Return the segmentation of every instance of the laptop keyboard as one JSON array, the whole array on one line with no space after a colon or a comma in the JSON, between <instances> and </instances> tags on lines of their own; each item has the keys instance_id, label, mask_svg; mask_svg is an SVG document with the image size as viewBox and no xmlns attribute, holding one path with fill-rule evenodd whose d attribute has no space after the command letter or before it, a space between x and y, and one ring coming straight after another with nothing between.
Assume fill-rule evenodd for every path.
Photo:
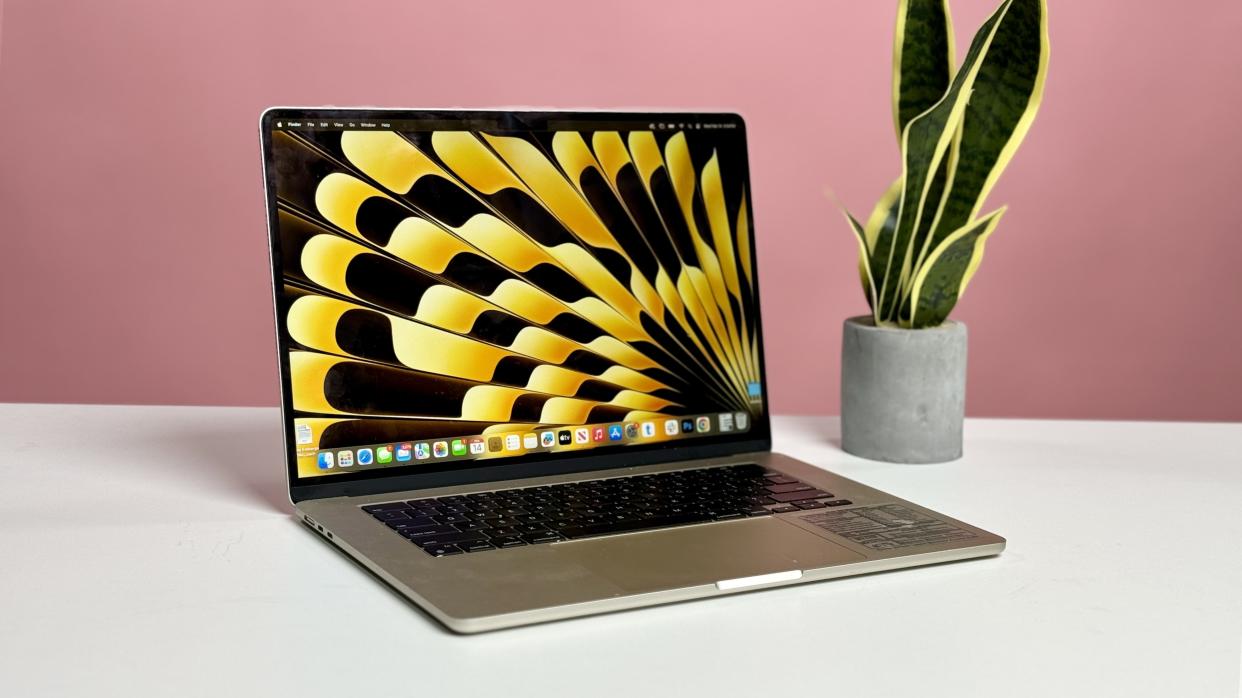
<instances>
[{"instance_id":1,"label":"laptop keyboard","mask_svg":"<svg viewBox=\"0 0 1242 698\"><path fill-rule=\"evenodd\" d=\"M625 477L368 505L361 508L432 556L437 557L742 518L845 505L852 503L784 474L753 464L737 465Z\"/></svg>"}]
</instances>

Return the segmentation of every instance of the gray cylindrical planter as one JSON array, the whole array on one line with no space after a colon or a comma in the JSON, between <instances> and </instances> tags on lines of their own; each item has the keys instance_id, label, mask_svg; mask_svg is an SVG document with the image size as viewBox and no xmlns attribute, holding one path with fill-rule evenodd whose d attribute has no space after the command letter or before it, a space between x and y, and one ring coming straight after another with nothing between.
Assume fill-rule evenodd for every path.
<instances>
[{"instance_id":1,"label":"gray cylindrical planter","mask_svg":"<svg viewBox=\"0 0 1242 698\"><path fill-rule=\"evenodd\" d=\"M915 330L877 327L869 316L846 319L843 332L841 392L842 447L849 453L869 459L900 463L939 463L961 458L965 396L967 349L967 326L949 320L939 327Z\"/></svg>"}]
</instances>

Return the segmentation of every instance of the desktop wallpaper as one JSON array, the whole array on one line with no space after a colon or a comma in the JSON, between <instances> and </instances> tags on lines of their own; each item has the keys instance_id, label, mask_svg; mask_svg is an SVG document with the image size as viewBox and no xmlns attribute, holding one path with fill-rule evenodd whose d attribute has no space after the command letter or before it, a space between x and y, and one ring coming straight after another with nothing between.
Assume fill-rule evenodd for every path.
<instances>
[{"instance_id":1,"label":"desktop wallpaper","mask_svg":"<svg viewBox=\"0 0 1242 698\"><path fill-rule=\"evenodd\" d=\"M659 130L526 132L273 129L269 180L275 184L277 257L283 282L277 308L286 338L299 477L323 474L314 457L319 450L470 435L489 436L551 427L655 420L671 425L681 416L715 413L757 414L762 410L744 137L741 132L671 124ZM652 441L673 437L661 428Z\"/></svg>"}]
</instances>

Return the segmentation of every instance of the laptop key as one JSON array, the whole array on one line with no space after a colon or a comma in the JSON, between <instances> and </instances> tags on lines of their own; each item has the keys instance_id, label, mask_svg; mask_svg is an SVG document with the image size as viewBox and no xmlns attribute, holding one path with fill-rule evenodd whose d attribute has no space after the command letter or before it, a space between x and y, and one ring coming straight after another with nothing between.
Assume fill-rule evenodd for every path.
<instances>
[{"instance_id":1,"label":"laptop key","mask_svg":"<svg viewBox=\"0 0 1242 698\"><path fill-rule=\"evenodd\" d=\"M468 553L495 549L495 546L489 542L481 541L477 541L458 544L458 547Z\"/></svg>"},{"instance_id":2,"label":"laptop key","mask_svg":"<svg viewBox=\"0 0 1242 698\"><path fill-rule=\"evenodd\" d=\"M803 491L776 493L771 494L769 497L778 502L786 503L814 498L832 497L832 494L818 490L811 489Z\"/></svg>"},{"instance_id":3,"label":"laptop key","mask_svg":"<svg viewBox=\"0 0 1242 698\"><path fill-rule=\"evenodd\" d=\"M421 526L396 530L403 536L412 540L419 538L424 538L429 535L457 533L458 531L451 526L436 524Z\"/></svg>"},{"instance_id":4,"label":"laptop key","mask_svg":"<svg viewBox=\"0 0 1242 698\"><path fill-rule=\"evenodd\" d=\"M429 517L412 518L384 521L385 525L395 530L399 531L404 529L438 525L435 520Z\"/></svg>"},{"instance_id":5,"label":"laptop key","mask_svg":"<svg viewBox=\"0 0 1242 698\"><path fill-rule=\"evenodd\" d=\"M457 545L443 545L441 546L428 546L421 548L427 553L436 557L440 557L458 554L463 552Z\"/></svg>"},{"instance_id":6,"label":"laptop key","mask_svg":"<svg viewBox=\"0 0 1242 698\"><path fill-rule=\"evenodd\" d=\"M826 505L815 500L806 500L802 501L794 502L794 505L800 509L804 510L824 508Z\"/></svg>"},{"instance_id":7,"label":"laptop key","mask_svg":"<svg viewBox=\"0 0 1242 698\"><path fill-rule=\"evenodd\" d=\"M792 483L778 484L770 485L764 488L769 492L774 493L780 493L811 490L815 488L800 482L796 481Z\"/></svg>"},{"instance_id":8,"label":"laptop key","mask_svg":"<svg viewBox=\"0 0 1242 698\"><path fill-rule=\"evenodd\" d=\"M530 544L535 544L548 543L563 540L564 537L554 532L548 531L543 533L533 534L527 534L522 536L523 540Z\"/></svg>"},{"instance_id":9,"label":"laptop key","mask_svg":"<svg viewBox=\"0 0 1242 698\"><path fill-rule=\"evenodd\" d=\"M458 544L476 541L486 541L487 537L478 532L454 532L450 533L431 533L419 536L405 536L414 543L422 547L429 545Z\"/></svg>"},{"instance_id":10,"label":"laptop key","mask_svg":"<svg viewBox=\"0 0 1242 698\"><path fill-rule=\"evenodd\" d=\"M390 510L373 512L372 516L377 519L384 521L404 519L410 518L408 515L408 510L401 509L403 510Z\"/></svg>"},{"instance_id":11,"label":"laptop key","mask_svg":"<svg viewBox=\"0 0 1242 698\"><path fill-rule=\"evenodd\" d=\"M852 504L851 500L839 499L836 500L825 502L825 505L829 507L843 506Z\"/></svg>"},{"instance_id":12,"label":"laptop key","mask_svg":"<svg viewBox=\"0 0 1242 698\"><path fill-rule=\"evenodd\" d=\"M518 536L505 536L504 537L492 538L491 543L498 548L506 548L522 546L528 544Z\"/></svg>"},{"instance_id":13,"label":"laptop key","mask_svg":"<svg viewBox=\"0 0 1242 698\"><path fill-rule=\"evenodd\" d=\"M786 505L775 506L768 509L773 513L785 513L799 511L799 509L795 506L786 504Z\"/></svg>"},{"instance_id":14,"label":"laptop key","mask_svg":"<svg viewBox=\"0 0 1242 698\"><path fill-rule=\"evenodd\" d=\"M385 503L361 506L361 508L368 513L373 513L387 511L394 511L407 509L409 507L403 502L395 502L393 503Z\"/></svg>"},{"instance_id":15,"label":"laptop key","mask_svg":"<svg viewBox=\"0 0 1242 698\"><path fill-rule=\"evenodd\" d=\"M770 483L775 485L784 484L790 484L799 482L798 480L784 475L777 476L764 478Z\"/></svg>"}]
</instances>

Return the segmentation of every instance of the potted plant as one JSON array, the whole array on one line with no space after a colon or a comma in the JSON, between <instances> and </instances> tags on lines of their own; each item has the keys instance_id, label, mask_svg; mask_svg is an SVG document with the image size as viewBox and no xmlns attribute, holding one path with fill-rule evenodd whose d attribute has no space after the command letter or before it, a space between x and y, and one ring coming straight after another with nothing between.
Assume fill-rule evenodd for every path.
<instances>
[{"instance_id":1,"label":"potted plant","mask_svg":"<svg viewBox=\"0 0 1242 698\"><path fill-rule=\"evenodd\" d=\"M1042 100L1049 56L1046 0L1005 0L980 28L960 66L955 67L952 23L946 0L899 0L893 70L893 108L904 172L883 195L865 224L845 213L860 248L859 272L872 314L845 320L843 336L842 375L842 440L845 451L871 459L907 463L943 462L961 457L967 344L966 326L947 319L980 264L985 245L1006 209L979 214L989 193L1028 132Z\"/></svg>"}]
</instances>

